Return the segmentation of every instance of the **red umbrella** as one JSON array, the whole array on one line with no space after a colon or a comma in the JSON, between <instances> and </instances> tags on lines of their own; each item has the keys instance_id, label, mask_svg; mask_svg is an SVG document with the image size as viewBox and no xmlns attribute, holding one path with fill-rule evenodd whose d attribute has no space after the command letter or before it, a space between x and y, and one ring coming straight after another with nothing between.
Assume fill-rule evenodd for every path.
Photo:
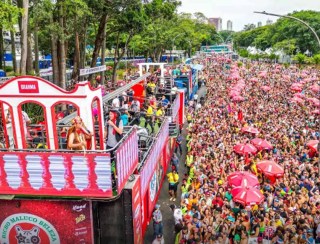
<instances>
[{"instance_id":1,"label":"red umbrella","mask_svg":"<svg viewBox=\"0 0 320 244\"><path fill-rule=\"evenodd\" d=\"M297 97L302 99L305 98L305 95L301 93L298 93L294 94L294 97Z\"/></svg>"},{"instance_id":2,"label":"red umbrella","mask_svg":"<svg viewBox=\"0 0 320 244\"><path fill-rule=\"evenodd\" d=\"M291 90L299 92L303 91L302 90L302 84L298 83L293 83L290 88L291 88Z\"/></svg>"},{"instance_id":3,"label":"red umbrella","mask_svg":"<svg viewBox=\"0 0 320 244\"><path fill-rule=\"evenodd\" d=\"M245 101L243 100L245 99L241 96L240 95L236 96L233 96L232 101L237 102Z\"/></svg>"},{"instance_id":4,"label":"red umbrella","mask_svg":"<svg viewBox=\"0 0 320 244\"><path fill-rule=\"evenodd\" d=\"M316 106L320 106L320 100L316 98L308 98L307 100L311 102Z\"/></svg>"},{"instance_id":5,"label":"red umbrella","mask_svg":"<svg viewBox=\"0 0 320 244\"><path fill-rule=\"evenodd\" d=\"M318 109L316 109L310 112L313 114L319 115L320 114L320 110Z\"/></svg>"},{"instance_id":6,"label":"red umbrella","mask_svg":"<svg viewBox=\"0 0 320 244\"><path fill-rule=\"evenodd\" d=\"M232 90L229 92L229 96L234 97L235 96L239 96L240 95L240 91L234 90Z\"/></svg>"},{"instance_id":7,"label":"red umbrella","mask_svg":"<svg viewBox=\"0 0 320 244\"><path fill-rule=\"evenodd\" d=\"M251 144L239 144L235 146L233 147L235 148L233 148L236 153L244 155L251 154L255 154L257 152L257 148L255 147Z\"/></svg>"},{"instance_id":8,"label":"red umbrella","mask_svg":"<svg viewBox=\"0 0 320 244\"><path fill-rule=\"evenodd\" d=\"M261 90L266 91L266 92L270 90L271 90L270 86L261 86Z\"/></svg>"},{"instance_id":9,"label":"red umbrella","mask_svg":"<svg viewBox=\"0 0 320 244\"><path fill-rule=\"evenodd\" d=\"M264 201L264 197L260 191L260 190L256 188L251 186L243 187L239 186L241 187L237 187L231 190L231 193L233 197L233 201L245 205L245 206L250 205L260 204Z\"/></svg>"},{"instance_id":10,"label":"red umbrella","mask_svg":"<svg viewBox=\"0 0 320 244\"><path fill-rule=\"evenodd\" d=\"M251 126L246 126L242 128L241 131L244 132L255 134L259 134L259 133L258 129L255 128Z\"/></svg>"},{"instance_id":11,"label":"red umbrella","mask_svg":"<svg viewBox=\"0 0 320 244\"><path fill-rule=\"evenodd\" d=\"M266 140L260 138L256 138L252 140L251 139L251 143L259 149L264 150L262 149L269 150L273 148L273 147L270 142L269 142Z\"/></svg>"},{"instance_id":12,"label":"red umbrella","mask_svg":"<svg viewBox=\"0 0 320 244\"><path fill-rule=\"evenodd\" d=\"M282 177L284 173L284 169L279 165L276 163L272 161L266 160L262 160L256 164L257 169L261 171L264 175L274 177Z\"/></svg>"},{"instance_id":13,"label":"red umbrella","mask_svg":"<svg viewBox=\"0 0 320 244\"><path fill-rule=\"evenodd\" d=\"M315 84L310 87L313 92L319 92L320 90L320 86L316 84Z\"/></svg>"},{"instance_id":14,"label":"red umbrella","mask_svg":"<svg viewBox=\"0 0 320 244\"><path fill-rule=\"evenodd\" d=\"M244 172L239 171L235 171L237 172L234 172L227 177L228 183L231 187L235 187L242 186L244 187L249 186L258 186L259 184L258 178L253 174L248 172L242 171Z\"/></svg>"},{"instance_id":15,"label":"red umbrella","mask_svg":"<svg viewBox=\"0 0 320 244\"><path fill-rule=\"evenodd\" d=\"M298 103L304 103L304 100L298 97L294 96L294 97L290 99L291 102Z\"/></svg>"},{"instance_id":16,"label":"red umbrella","mask_svg":"<svg viewBox=\"0 0 320 244\"><path fill-rule=\"evenodd\" d=\"M319 140L312 140L308 142L307 145L309 148L317 152L318 151L317 147L318 149Z\"/></svg>"}]
</instances>

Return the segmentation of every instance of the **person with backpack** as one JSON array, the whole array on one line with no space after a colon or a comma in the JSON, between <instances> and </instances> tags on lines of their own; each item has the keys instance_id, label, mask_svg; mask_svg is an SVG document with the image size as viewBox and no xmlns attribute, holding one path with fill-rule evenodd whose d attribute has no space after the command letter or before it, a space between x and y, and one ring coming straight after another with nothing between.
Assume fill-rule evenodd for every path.
<instances>
[{"instance_id":1,"label":"person with backpack","mask_svg":"<svg viewBox=\"0 0 320 244\"><path fill-rule=\"evenodd\" d=\"M116 146L117 143L121 140L123 131L123 123L120 117L120 113L116 110L111 110L109 113L109 118L106 122L105 134L106 148L106 149L110 149Z\"/></svg>"}]
</instances>

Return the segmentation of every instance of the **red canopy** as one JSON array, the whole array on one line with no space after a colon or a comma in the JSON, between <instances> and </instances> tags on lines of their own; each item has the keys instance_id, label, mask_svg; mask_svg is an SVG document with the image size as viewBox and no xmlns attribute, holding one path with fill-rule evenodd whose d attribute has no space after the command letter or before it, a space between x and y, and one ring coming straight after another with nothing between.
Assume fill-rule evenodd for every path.
<instances>
[{"instance_id":1,"label":"red canopy","mask_svg":"<svg viewBox=\"0 0 320 244\"><path fill-rule=\"evenodd\" d=\"M309 148L317 152L318 150L318 148L319 140L312 140L308 142L307 145Z\"/></svg>"},{"instance_id":2,"label":"red canopy","mask_svg":"<svg viewBox=\"0 0 320 244\"><path fill-rule=\"evenodd\" d=\"M259 138L253 138L255 139L251 140L251 143L256 147L261 150L269 150L273 148L273 147L270 142L269 142L266 140Z\"/></svg>"},{"instance_id":3,"label":"red canopy","mask_svg":"<svg viewBox=\"0 0 320 244\"><path fill-rule=\"evenodd\" d=\"M264 197L260 191L260 190L256 188L251 186L243 187L239 186L241 187L237 187L231 190L231 193L233 197L233 201L245 205L245 206L250 205L260 204L264 201Z\"/></svg>"},{"instance_id":4,"label":"red canopy","mask_svg":"<svg viewBox=\"0 0 320 244\"><path fill-rule=\"evenodd\" d=\"M255 154L257 152L257 148L255 147L251 144L239 144L235 146L233 147L235 148L233 148L236 153L244 155L247 154Z\"/></svg>"},{"instance_id":5,"label":"red canopy","mask_svg":"<svg viewBox=\"0 0 320 244\"><path fill-rule=\"evenodd\" d=\"M253 174L248 172L245 172L237 171L235 172L234 172L227 177L228 183L231 187L236 187L241 186L245 187L250 186L258 186L259 184L258 178Z\"/></svg>"},{"instance_id":6,"label":"red canopy","mask_svg":"<svg viewBox=\"0 0 320 244\"><path fill-rule=\"evenodd\" d=\"M282 177L284 173L284 169L279 165L276 163L272 161L266 160L262 160L256 164L257 169L261 171L264 175L274 177Z\"/></svg>"},{"instance_id":7,"label":"red canopy","mask_svg":"<svg viewBox=\"0 0 320 244\"><path fill-rule=\"evenodd\" d=\"M242 132L246 132L254 134L259 134L259 133L258 129L255 128L251 126L245 126L247 127L243 127L241 130Z\"/></svg>"}]
</instances>

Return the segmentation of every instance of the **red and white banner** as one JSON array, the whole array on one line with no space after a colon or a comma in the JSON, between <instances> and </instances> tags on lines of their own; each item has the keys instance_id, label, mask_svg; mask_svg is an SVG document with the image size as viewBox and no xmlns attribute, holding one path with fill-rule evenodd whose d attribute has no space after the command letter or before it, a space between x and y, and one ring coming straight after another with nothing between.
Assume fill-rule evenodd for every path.
<instances>
[{"instance_id":1,"label":"red and white banner","mask_svg":"<svg viewBox=\"0 0 320 244\"><path fill-rule=\"evenodd\" d=\"M141 205L140 186L140 177L139 175L135 175L136 181L134 184L134 186L132 188L132 210L133 228L134 234L133 236L134 240L134 244L138 244L143 243L142 234L142 210Z\"/></svg>"},{"instance_id":2,"label":"red and white banner","mask_svg":"<svg viewBox=\"0 0 320 244\"><path fill-rule=\"evenodd\" d=\"M116 161L117 179L118 193L120 193L124 187L129 177L133 173L136 168L137 167L139 158L138 157L138 140L137 131L134 129L132 132L124 142L120 145L116 151L115 156L116 154Z\"/></svg>"},{"instance_id":3,"label":"red and white banner","mask_svg":"<svg viewBox=\"0 0 320 244\"><path fill-rule=\"evenodd\" d=\"M108 197L112 196L112 185L110 153L96 154L65 153L25 152L0 152L0 190L1 194L12 195L34 195L80 197Z\"/></svg>"},{"instance_id":4,"label":"red and white banner","mask_svg":"<svg viewBox=\"0 0 320 244\"><path fill-rule=\"evenodd\" d=\"M24 243L49 243L53 244L68 243L76 243L89 244L94 243L93 237L92 216L92 211L91 202L85 201L74 201L70 200L64 201L36 200L0 200L0 243L4 244L7 243L13 244Z\"/></svg>"},{"instance_id":5,"label":"red and white banner","mask_svg":"<svg viewBox=\"0 0 320 244\"><path fill-rule=\"evenodd\" d=\"M169 135L169 123L167 119L166 119L161 127L154 144L153 144L149 154L146 160L143 168L140 175L141 175L141 195L143 198L146 192L149 187L150 181L155 171L155 168L162 152L162 149L167 145L168 141L167 142Z\"/></svg>"},{"instance_id":6,"label":"red and white banner","mask_svg":"<svg viewBox=\"0 0 320 244\"><path fill-rule=\"evenodd\" d=\"M39 86L38 81L32 80L28 81L18 81L18 87L19 93L39 93Z\"/></svg>"}]
</instances>

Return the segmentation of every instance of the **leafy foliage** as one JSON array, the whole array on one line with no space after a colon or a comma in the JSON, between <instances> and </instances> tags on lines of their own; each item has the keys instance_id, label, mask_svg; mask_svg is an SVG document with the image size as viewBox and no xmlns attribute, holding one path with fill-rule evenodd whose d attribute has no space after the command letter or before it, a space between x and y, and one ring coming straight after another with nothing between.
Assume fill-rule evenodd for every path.
<instances>
[{"instance_id":1,"label":"leafy foliage","mask_svg":"<svg viewBox=\"0 0 320 244\"><path fill-rule=\"evenodd\" d=\"M308 50L314 54L319 52L320 48L314 35L306 26L299 22L288 18L280 18L277 22L271 25L264 26L257 28L246 28L241 32L235 34L234 42L237 47L243 47L254 46L265 51L266 48L274 47L276 49L282 49L285 53L290 54L294 53L298 49L303 53ZM320 12L314 11L302 11L298 12L291 13L292 16L302 20L309 24L316 32L320 37Z\"/></svg>"}]
</instances>

